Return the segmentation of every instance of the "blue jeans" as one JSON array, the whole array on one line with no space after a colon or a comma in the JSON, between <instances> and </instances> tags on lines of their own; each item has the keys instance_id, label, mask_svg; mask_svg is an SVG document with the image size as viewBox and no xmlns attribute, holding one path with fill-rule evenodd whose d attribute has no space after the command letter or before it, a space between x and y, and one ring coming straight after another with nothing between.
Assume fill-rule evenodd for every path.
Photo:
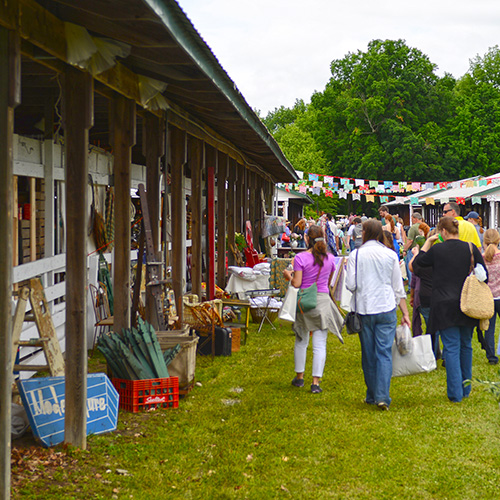
<instances>
[{"instance_id":1,"label":"blue jeans","mask_svg":"<svg viewBox=\"0 0 500 500\"><path fill-rule=\"evenodd\" d=\"M493 316L489 321L489 327L483 335L482 331L478 329L478 338L480 342L482 347L486 352L486 356L489 362L494 363L498 363L498 358L495 353L495 335L496 319L497 313L500 317L500 300L495 300L494 303L495 312Z\"/></svg>"},{"instance_id":2,"label":"blue jeans","mask_svg":"<svg viewBox=\"0 0 500 500\"><path fill-rule=\"evenodd\" d=\"M394 341L397 322L396 309L388 312L370 315L361 315L362 323L362 330L359 335L361 344L362 356L362 366L365 383L367 388L366 397L366 402L370 404L376 404L384 401L388 406L391 402L390 394L390 385L392 374L392 345Z\"/></svg>"},{"instance_id":3,"label":"blue jeans","mask_svg":"<svg viewBox=\"0 0 500 500\"><path fill-rule=\"evenodd\" d=\"M431 334L431 339L433 352L436 360L441 358L441 354L439 344L439 331ZM420 306L420 312L425 321L426 327L426 334L427 332L430 315L430 307L424 307Z\"/></svg>"},{"instance_id":4,"label":"blue jeans","mask_svg":"<svg viewBox=\"0 0 500 500\"><path fill-rule=\"evenodd\" d=\"M405 265L407 274L408 282L408 289L410 289L411 280L412 276L412 273L409 268L409 264L413 257L413 252L412 254L411 250L408 250L404 260L405 260Z\"/></svg>"},{"instance_id":5,"label":"blue jeans","mask_svg":"<svg viewBox=\"0 0 500 500\"><path fill-rule=\"evenodd\" d=\"M471 343L473 330L473 327L461 326L457 326L441 330L439 331L443 345L443 356L446 362L447 382L447 395L451 402L459 402L470 394L471 386L464 386L464 381L472 378L472 347Z\"/></svg>"}]
</instances>

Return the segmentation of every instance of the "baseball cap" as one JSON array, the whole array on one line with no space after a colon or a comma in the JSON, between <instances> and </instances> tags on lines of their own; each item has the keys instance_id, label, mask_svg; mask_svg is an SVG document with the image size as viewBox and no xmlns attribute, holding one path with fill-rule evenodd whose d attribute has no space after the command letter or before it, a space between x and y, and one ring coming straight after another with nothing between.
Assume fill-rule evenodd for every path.
<instances>
[{"instance_id":1,"label":"baseball cap","mask_svg":"<svg viewBox=\"0 0 500 500\"><path fill-rule=\"evenodd\" d=\"M478 213L474 211L470 211L464 218L465 220L472 219L479 219L479 217L480 217Z\"/></svg>"}]
</instances>

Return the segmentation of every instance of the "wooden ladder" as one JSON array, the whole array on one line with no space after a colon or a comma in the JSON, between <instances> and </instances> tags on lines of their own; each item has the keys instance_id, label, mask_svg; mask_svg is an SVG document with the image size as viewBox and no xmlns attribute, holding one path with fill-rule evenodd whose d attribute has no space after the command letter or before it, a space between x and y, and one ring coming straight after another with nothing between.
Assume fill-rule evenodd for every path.
<instances>
[{"instance_id":1,"label":"wooden ladder","mask_svg":"<svg viewBox=\"0 0 500 500\"><path fill-rule=\"evenodd\" d=\"M30 371L34 372L43 371L48 371L51 376L64 376L65 372L64 360L43 288L40 279L36 278L30 280L29 287L25 286L19 292L17 305L13 320L12 349L13 371ZM28 365L14 364L19 346L42 347L47 363L46 365ZM22 328L24 321L34 321L38 330L39 338L32 339L27 341L20 341ZM29 299L31 306L31 313L26 315L26 307Z\"/></svg>"}]
</instances>

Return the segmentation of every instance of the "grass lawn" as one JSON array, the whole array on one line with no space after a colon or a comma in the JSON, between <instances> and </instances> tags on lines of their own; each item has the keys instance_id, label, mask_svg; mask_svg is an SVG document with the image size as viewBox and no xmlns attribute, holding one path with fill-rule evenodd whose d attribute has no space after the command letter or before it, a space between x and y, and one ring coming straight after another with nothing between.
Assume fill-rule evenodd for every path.
<instances>
[{"instance_id":1,"label":"grass lawn","mask_svg":"<svg viewBox=\"0 0 500 500\"><path fill-rule=\"evenodd\" d=\"M500 411L497 404L481 387L474 385L471 398L459 404L451 404L446 397L445 370L438 361L438 369L430 374L394 379L391 388L392 404L389 412L384 412L363 403L365 392L360 360L360 348L357 336L346 336L343 346L333 335L329 336L327 362L320 395L309 393L311 353L309 348L305 388L293 388L293 336L290 325L277 322L275 331L267 325L258 335L253 325L246 346L230 357L197 357L196 379L202 384L181 401L178 409L135 414L120 412L118 430L111 434L88 437L88 450L39 450L35 461L26 458L13 465L13 498L68 499L275 499L500 499ZM490 365L475 338L473 377L498 379L498 368ZM99 366L94 357L91 367Z\"/></svg>"}]
</instances>

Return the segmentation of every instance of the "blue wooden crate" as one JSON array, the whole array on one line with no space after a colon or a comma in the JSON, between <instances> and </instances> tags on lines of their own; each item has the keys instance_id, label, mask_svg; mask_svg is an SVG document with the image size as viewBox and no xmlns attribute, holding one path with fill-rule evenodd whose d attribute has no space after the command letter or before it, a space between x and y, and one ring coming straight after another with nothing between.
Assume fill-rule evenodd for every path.
<instances>
[{"instance_id":1,"label":"blue wooden crate","mask_svg":"<svg viewBox=\"0 0 500 500\"><path fill-rule=\"evenodd\" d=\"M46 446L54 446L64 441L65 384L65 377L44 377L17 381L19 390L34 436ZM116 429L118 417L119 395L106 374L101 373L87 375L87 435L106 433Z\"/></svg>"}]
</instances>

